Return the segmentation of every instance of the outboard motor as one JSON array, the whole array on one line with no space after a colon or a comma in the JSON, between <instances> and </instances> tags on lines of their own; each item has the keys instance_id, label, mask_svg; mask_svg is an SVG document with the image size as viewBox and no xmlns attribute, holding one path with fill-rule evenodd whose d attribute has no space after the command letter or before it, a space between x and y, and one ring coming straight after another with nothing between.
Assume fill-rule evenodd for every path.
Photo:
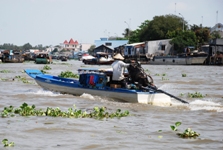
<instances>
[{"instance_id":1,"label":"outboard motor","mask_svg":"<svg viewBox=\"0 0 223 150\"><path fill-rule=\"evenodd\" d=\"M157 89L156 88L153 83L153 80L151 76L146 74L144 70L141 66L140 62L135 62L137 63L131 63L128 68L129 76L130 79L129 79L131 83L135 84L141 89L147 88L150 87ZM148 78L148 76L150 78L150 82Z\"/></svg>"}]
</instances>

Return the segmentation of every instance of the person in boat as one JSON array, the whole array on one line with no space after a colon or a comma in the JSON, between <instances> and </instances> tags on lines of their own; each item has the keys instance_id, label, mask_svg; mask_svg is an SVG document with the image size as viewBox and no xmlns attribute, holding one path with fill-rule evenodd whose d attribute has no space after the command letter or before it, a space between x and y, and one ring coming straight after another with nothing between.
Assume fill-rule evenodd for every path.
<instances>
[{"instance_id":1,"label":"person in boat","mask_svg":"<svg viewBox=\"0 0 223 150\"><path fill-rule=\"evenodd\" d=\"M121 84L122 89L123 88L126 88L127 86L127 81L126 81L127 79L125 78L123 72L124 74L124 69L130 66L129 65L129 64L124 63L123 60L124 60L123 56L119 53L117 54L112 58L115 60L111 65L113 69L112 81L111 83L117 84Z\"/></svg>"},{"instance_id":2,"label":"person in boat","mask_svg":"<svg viewBox=\"0 0 223 150\"><path fill-rule=\"evenodd\" d=\"M187 47L186 52L186 56L190 55L190 49L191 48Z\"/></svg>"}]
</instances>

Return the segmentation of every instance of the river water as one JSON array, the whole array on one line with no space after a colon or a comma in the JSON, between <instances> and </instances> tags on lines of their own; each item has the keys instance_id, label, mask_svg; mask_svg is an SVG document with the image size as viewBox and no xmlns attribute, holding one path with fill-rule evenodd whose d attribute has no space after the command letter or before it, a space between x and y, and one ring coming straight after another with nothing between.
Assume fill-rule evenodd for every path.
<instances>
[{"instance_id":1,"label":"river water","mask_svg":"<svg viewBox=\"0 0 223 150\"><path fill-rule=\"evenodd\" d=\"M77 149L94 149L98 150L113 149L174 149L180 149L184 150L193 149L208 149L223 149L223 68L220 66L175 66L153 65L142 65L145 70L152 76L157 87L189 102L191 104L184 104L176 101L170 106L156 106L147 104L129 103L119 102L106 98L84 94L81 96L65 95L44 90L35 83L36 82L22 71L25 69L42 69L46 65L36 64L33 62L23 62L25 63L0 64L0 72L7 69L8 73L0 73L0 111L11 105L18 108L25 102L30 105L35 105L37 109L41 108L45 109L48 107L58 107L64 111L71 107L75 104L77 109L85 110L94 108L96 106L106 106L109 110L114 111L119 108L123 111L129 109L131 116L121 118L107 119L100 121L95 119L85 118L76 119L55 117L24 117L20 116L5 118L0 118L0 142L4 139L15 143L14 150L41 150L45 149L49 150L60 149L66 150ZM66 62L56 61L49 65L52 69L46 72L54 75L58 75L63 71L71 71L76 74L78 68L108 68L111 66L106 66L84 65L81 61L70 60ZM178 121L182 123L178 128L178 132L183 132L187 127L201 134L197 139L183 139L178 137L175 132L171 130L170 125L174 125ZM198 92L206 97L203 98L189 98L186 94ZM15 78L16 76L26 77L31 83L27 84ZM3 144L0 144L0 149L5 149ZM183 73L187 77L182 77Z\"/></svg>"}]
</instances>

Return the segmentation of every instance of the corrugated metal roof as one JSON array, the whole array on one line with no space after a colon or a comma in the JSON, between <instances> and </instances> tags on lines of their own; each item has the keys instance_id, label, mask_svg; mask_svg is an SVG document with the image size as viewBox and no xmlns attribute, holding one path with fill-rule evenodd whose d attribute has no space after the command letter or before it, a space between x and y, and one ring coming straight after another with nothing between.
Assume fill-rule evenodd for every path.
<instances>
[{"instance_id":1,"label":"corrugated metal roof","mask_svg":"<svg viewBox=\"0 0 223 150\"><path fill-rule=\"evenodd\" d=\"M128 43L128 40L108 40L102 39L104 40L95 40L95 42L94 42L96 47L100 46L101 45L105 45L110 48L113 49L116 47L124 45ZM109 46L105 43L111 43L111 46Z\"/></svg>"},{"instance_id":2,"label":"corrugated metal roof","mask_svg":"<svg viewBox=\"0 0 223 150\"><path fill-rule=\"evenodd\" d=\"M142 45L146 43L144 42L141 42L137 43L128 44L125 46L131 46Z\"/></svg>"}]
</instances>

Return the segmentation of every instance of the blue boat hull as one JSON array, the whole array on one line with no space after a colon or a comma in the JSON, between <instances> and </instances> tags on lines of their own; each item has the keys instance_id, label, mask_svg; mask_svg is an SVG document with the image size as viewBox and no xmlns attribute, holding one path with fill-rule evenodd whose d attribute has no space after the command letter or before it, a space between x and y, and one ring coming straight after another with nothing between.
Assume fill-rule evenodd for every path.
<instances>
[{"instance_id":1,"label":"blue boat hull","mask_svg":"<svg viewBox=\"0 0 223 150\"><path fill-rule=\"evenodd\" d=\"M25 72L36 81L38 85L39 85L44 89L52 91L59 92L65 94L81 95L85 93L98 96L111 98L113 99L134 103L143 103L147 104L150 103L152 104L158 102L166 103L170 104L171 98L168 96L162 93L158 93L153 90L146 92L140 90L130 89L117 88L113 88L106 86L104 88L100 88L100 89L96 88L84 87L80 84L78 79L73 79L63 78L56 76L49 75L41 73L42 72L38 70L26 69Z\"/></svg>"}]
</instances>

